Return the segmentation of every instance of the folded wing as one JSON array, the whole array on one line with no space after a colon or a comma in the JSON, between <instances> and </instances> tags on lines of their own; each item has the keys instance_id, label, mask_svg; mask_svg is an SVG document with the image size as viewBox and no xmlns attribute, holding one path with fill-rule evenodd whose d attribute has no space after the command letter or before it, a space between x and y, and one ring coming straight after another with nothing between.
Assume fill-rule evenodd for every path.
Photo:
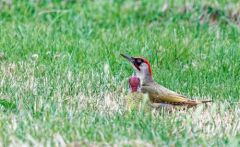
<instances>
[{"instance_id":1,"label":"folded wing","mask_svg":"<svg viewBox=\"0 0 240 147\"><path fill-rule=\"evenodd\" d=\"M189 99L187 97L170 90L154 82L153 82L149 84L143 84L141 90L144 93L148 93L149 97L151 102L156 103L164 103L176 105L181 105L194 106L201 103L205 103L210 102L209 100L205 101L197 101Z\"/></svg>"}]
</instances>

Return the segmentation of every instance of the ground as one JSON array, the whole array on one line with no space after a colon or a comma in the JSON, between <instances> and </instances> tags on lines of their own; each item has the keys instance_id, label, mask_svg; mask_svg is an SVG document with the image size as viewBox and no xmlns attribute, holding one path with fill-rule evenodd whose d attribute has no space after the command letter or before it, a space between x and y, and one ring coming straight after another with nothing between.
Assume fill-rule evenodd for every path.
<instances>
[{"instance_id":1,"label":"ground","mask_svg":"<svg viewBox=\"0 0 240 147\"><path fill-rule=\"evenodd\" d=\"M129 0L103 1L45 0L40 2L28 1L6 0L0 2L0 133L0 146L33 145L55 146L60 145L101 146L112 145L121 146L125 145L134 146L138 145L147 146L194 146L240 146L240 112L239 105L240 83L240 17L239 2L234 0L228 1L189 1L183 0L161 1L149 0L137 1ZM125 113L123 101L128 92L127 81L133 71L128 62L121 58L120 53L125 53L135 56L141 56L149 59L152 65L154 79L159 83L171 89L194 99L212 99L213 103L208 106L202 106L186 111L179 111L169 114L163 111L154 111L150 113L139 112Z\"/></svg>"}]
</instances>

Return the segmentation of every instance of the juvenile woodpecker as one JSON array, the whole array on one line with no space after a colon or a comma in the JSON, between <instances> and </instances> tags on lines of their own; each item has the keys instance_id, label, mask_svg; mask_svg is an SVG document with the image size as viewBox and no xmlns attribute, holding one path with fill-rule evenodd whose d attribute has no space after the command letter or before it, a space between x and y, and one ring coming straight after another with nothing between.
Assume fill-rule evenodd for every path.
<instances>
[{"instance_id":1,"label":"juvenile woodpecker","mask_svg":"<svg viewBox=\"0 0 240 147\"><path fill-rule=\"evenodd\" d=\"M148 94L149 98L152 103L160 103L182 106L192 107L197 105L203 103L211 102L211 100L206 100L200 101L188 99L187 97L177 93L162 86L157 83L153 80L151 66L150 67L150 63L147 59L138 57L132 57L128 55L120 54L131 63L136 73L136 75L140 80L141 84L140 89L141 92L146 93Z\"/></svg>"}]
</instances>

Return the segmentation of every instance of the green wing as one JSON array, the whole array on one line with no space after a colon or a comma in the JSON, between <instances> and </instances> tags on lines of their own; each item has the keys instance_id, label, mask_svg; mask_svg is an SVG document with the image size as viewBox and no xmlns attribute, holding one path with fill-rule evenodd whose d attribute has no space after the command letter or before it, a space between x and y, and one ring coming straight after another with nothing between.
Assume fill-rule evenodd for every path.
<instances>
[{"instance_id":1,"label":"green wing","mask_svg":"<svg viewBox=\"0 0 240 147\"><path fill-rule=\"evenodd\" d=\"M151 101L157 103L165 102L168 103L181 103L189 101L189 99L184 96L179 94L164 87L154 83L150 84L152 85L146 85L146 84L142 86L141 91L144 93L148 93Z\"/></svg>"}]
</instances>

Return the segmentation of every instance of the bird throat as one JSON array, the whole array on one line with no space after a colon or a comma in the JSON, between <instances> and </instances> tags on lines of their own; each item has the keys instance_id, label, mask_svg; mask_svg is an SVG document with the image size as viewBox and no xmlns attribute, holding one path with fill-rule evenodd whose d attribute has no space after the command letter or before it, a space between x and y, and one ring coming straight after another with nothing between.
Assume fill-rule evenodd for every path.
<instances>
[{"instance_id":1,"label":"bird throat","mask_svg":"<svg viewBox=\"0 0 240 147\"><path fill-rule=\"evenodd\" d=\"M153 82L152 76L150 74L146 73L146 74L142 72L138 71L136 71L136 76L139 77L141 85L142 85L149 82Z\"/></svg>"},{"instance_id":2,"label":"bird throat","mask_svg":"<svg viewBox=\"0 0 240 147\"><path fill-rule=\"evenodd\" d=\"M136 72L136 76L139 77L140 81L140 85L142 85L144 81L145 77L141 72Z\"/></svg>"}]
</instances>

